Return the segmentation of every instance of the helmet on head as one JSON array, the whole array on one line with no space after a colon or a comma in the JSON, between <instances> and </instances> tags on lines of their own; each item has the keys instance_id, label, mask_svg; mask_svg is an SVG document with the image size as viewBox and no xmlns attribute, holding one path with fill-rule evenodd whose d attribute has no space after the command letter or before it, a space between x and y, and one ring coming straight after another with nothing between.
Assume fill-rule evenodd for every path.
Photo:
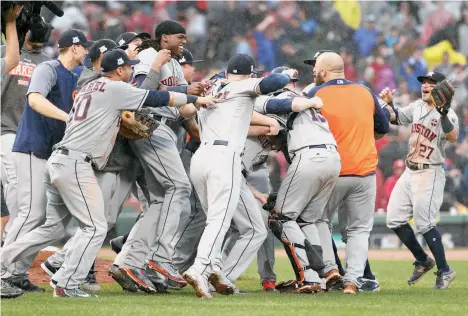
<instances>
[{"instance_id":1,"label":"helmet on head","mask_svg":"<svg viewBox=\"0 0 468 316\"><path fill-rule=\"evenodd\" d=\"M291 68L284 66L274 68L271 72L272 74L276 73L281 74L286 74ZM290 81L294 82L298 81L299 72L298 74L297 70L292 77L290 76ZM288 74L289 75L291 74Z\"/></svg>"}]
</instances>

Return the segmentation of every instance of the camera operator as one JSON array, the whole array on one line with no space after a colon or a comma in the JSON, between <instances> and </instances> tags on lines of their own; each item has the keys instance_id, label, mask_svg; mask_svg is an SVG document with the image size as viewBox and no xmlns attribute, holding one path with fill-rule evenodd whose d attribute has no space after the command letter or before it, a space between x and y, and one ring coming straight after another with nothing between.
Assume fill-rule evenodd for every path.
<instances>
[{"instance_id":1,"label":"camera operator","mask_svg":"<svg viewBox=\"0 0 468 316\"><path fill-rule=\"evenodd\" d=\"M18 215L13 221L5 240L5 247L14 243L17 239L43 224L46 218L46 208L47 202L44 178L45 167L47 160L51 155L53 146L62 140L69 114L73 105L72 95L77 83L77 77L72 71L77 65L82 65L87 54L90 43L83 32L72 28L62 33L58 40L59 55L57 59L43 62L37 66L31 76L24 113L21 117L12 151L13 151L16 165L18 184L17 190L18 202ZM23 291L43 291L45 290L31 283L28 277L27 272L37 253L9 265L1 276L2 292L14 292L19 288ZM85 107L82 116L88 115Z\"/></svg>"},{"instance_id":2,"label":"camera operator","mask_svg":"<svg viewBox=\"0 0 468 316\"><path fill-rule=\"evenodd\" d=\"M20 120L24 110L29 82L33 71L37 65L50 59L47 55L42 53L43 42L47 42L48 37L42 33L36 33L34 29L26 35L24 44L21 50L19 65L8 73L4 73L2 77L1 92L1 144L2 176L1 180L5 190L4 194L8 208L10 212L9 223L5 230L7 232L12 220L16 217L18 211L17 196L17 186L16 169L14 163L12 152L11 152ZM2 46L2 57L4 57L5 50Z\"/></svg>"},{"instance_id":3,"label":"camera operator","mask_svg":"<svg viewBox=\"0 0 468 316\"><path fill-rule=\"evenodd\" d=\"M6 56L1 58L1 73L2 79L5 72L8 72L17 66L19 61L19 47L18 36L16 26L16 20L22 10L23 6L13 6L7 10L3 14L5 21L5 36L7 45L6 50Z\"/></svg>"}]
</instances>

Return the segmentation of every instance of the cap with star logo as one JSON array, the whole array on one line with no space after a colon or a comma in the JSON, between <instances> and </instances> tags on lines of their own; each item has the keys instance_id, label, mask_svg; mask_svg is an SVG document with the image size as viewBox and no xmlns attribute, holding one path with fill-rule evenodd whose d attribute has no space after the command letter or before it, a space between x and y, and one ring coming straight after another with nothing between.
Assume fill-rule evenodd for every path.
<instances>
[{"instance_id":1,"label":"cap with star logo","mask_svg":"<svg viewBox=\"0 0 468 316\"><path fill-rule=\"evenodd\" d=\"M94 41L91 41L87 40L86 35L81 30L75 29L70 29L60 34L58 41L58 48L60 49L70 47L74 45L79 45L83 46L87 48L91 47L94 43Z\"/></svg>"},{"instance_id":2,"label":"cap with star logo","mask_svg":"<svg viewBox=\"0 0 468 316\"><path fill-rule=\"evenodd\" d=\"M101 55L102 54L110 50L117 48L117 47L123 50L125 50L129 47L126 45L118 46L113 40L107 39L101 39L97 41L89 48L88 55L91 61L92 62L96 61Z\"/></svg>"},{"instance_id":3,"label":"cap with star logo","mask_svg":"<svg viewBox=\"0 0 468 316\"><path fill-rule=\"evenodd\" d=\"M141 61L136 59L131 60L125 52L125 51L119 48L117 48L104 53L101 63L101 67L103 72L110 72L118 68L126 65L130 65L132 66L137 64Z\"/></svg>"},{"instance_id":4,"label":"cap with star logo","mask_svg":"<svg viewBox=\"0 0 468 316\"><path fill-rule=\"evenodd\" d=\"M227 73L239 75L247 75L256 73L255 64L255 62L253 58L248 55L244 54L236 54L229 59L227 67Z\"/></svg>"},{"instance_id":5,"label":"cap with star logo","mask_svg":"<svg viewBox=\"0 0 468 316\"><path fill-rule=\"evenodd\" d=\"M139 38L143 39L141 40L151 39L151 35L145 32L140 33L132 32L126 32L122 34L117 38L116 43L119 45L125 45L131 43L134 39Z\"/></svg>"},{"instance_id":6,"label":"cap with star logo","mask_svg":"<svg viewBox=\"0 0 468 316\"><path fill-rule=\"evenodd\" d=\"M178 61L180 65L184 65L189 64L187 65L192 65L196 63L203 62L203 60L194 60L193 57L192 53L187 49L184 48L181 56Z\"/></svg>"},{"instance_id":7,"label":"cap with star logo","mask_svg":"<svg viewBox=\"0 0 468 316\"><path fill-rule=\"evenodd\" d=\"M438 83L446 79L446 78L442 73L431 71L425 76L418 76L417 79L419 82L423 83L424 80L430 80L435 82Z\"/></svg>"}]
</instances>

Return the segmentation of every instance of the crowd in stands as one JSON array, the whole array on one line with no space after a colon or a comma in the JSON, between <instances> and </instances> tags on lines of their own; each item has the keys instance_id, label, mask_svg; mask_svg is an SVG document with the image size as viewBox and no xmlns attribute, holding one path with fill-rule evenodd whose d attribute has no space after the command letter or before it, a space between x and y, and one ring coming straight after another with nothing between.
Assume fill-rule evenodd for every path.
<instances>
[{"instance_id":1,"label":"crowd in stands","mask_svg":"<svg viewBox=\"0 0 468 316\"><path fill-rule=\"evenodd\" d=\"M452 107L458 114L460 122L459 143L446 147L447 159L444 167L447 175L443 212L458 213L468 212L468 21L468 2L459 1L241 1L104 1L90 2L66 1L61 4L67 18L56 19L44 12L55 29L46 51L52 55L56 54L56 40L61 31L73 27L85 30L90 38L107 38L114 39L124 31L145 32L153 34L156 24L167 19L174 19L182 23L187 29L188 39L187 47L192 51L196 59L205 59L205 63L197 64L196 80L223 69L228 58L235 53L245 53L255 57L260 70L267 72L278 66L285 65L298 69L300 73L299 88L313 81L311 67L304 64L303 59L310 59L318 49L332 49L340 53L345 62L345 74L347 79L364 84L378 94L385 86L396 90L395 104L403 107L420 97L420 84L415 78L432 70L441 72L454 83L457 88ZM405 127L393 127L389 134L377 142L379 156L377 212L385 211L392 188L405 167L404 160L408 151L409 128ZM286 162L281 153L271 158L272 184L273 190L285 173Z\"/></svg>"}]
</instances>

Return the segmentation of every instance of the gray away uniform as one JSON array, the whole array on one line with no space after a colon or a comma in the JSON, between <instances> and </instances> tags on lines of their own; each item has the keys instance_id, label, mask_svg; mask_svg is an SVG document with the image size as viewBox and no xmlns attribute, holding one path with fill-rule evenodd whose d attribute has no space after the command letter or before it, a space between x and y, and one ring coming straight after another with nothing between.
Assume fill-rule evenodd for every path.
<instances>
[{"instance_id":1,"label":"gray away uniform","mask_svg":"<svg viewBox=\"0 0 468 316\"><path fill-rule=\"evenodd\" d=\"M191 185L181 160L179 150L176 145L178 138L172 129L164 124L168 121L175 121L179 119L179 112L176 108L163 107L153 110L154 114L159 117L161 123L155 131L150 139L144 139L131 142L131 148L141 162L153 201L146 213L134 226L124 246L114 262L116 266L126 265L140 268L144 268L147 259L162 262L171 262L175 243L174 237L177 231L182 210L190 210L190 204L189 197L191 193ZM177 60L173 59L161 68L161 83L168 86L183 85L187 84L184 78L180 65ZM156 50L149 48L139 53L136 58L141 61L134 69L134 75L148 74L153 60L157 54Z\"/></svg>"},{"instance_id":2,"label":"gray away uniform","mask_svg":"<svg viewBox=\"0 0 468 316\"><path fill-rule=\"evenodd\" d=\"M2 64L1 91L1 159L2 163L1 178L4 190L4 194L10 213L9 221L5 228L5 232L8 231L17 215L18 211L18 200L17 185L18 181L17 176L14 155L11 153L20 119L23 113L26 100L26 95L31 76L37 65L45 61L50 60L48 56L42 53L41 49L28 50L23 47L21 51L19 64L13 70L8 73L4 73L5 65ZM1 50L3 62L6 49L3 45ZM23 181L21 187L28 187L27 183ZM24 195L23 191L20 195Z\"/></svg>"},{"instance_id":3,"label":"gray away uniform","mask_svg":"<svg viewBox=\"0 0 468 316\"><path fill-rule=\"evenodd\" d=\"M309 109L298 114L293 123L292 128L288 134L288 149L292 162L280 187L276 204L276 210L280 215L285 217L283 225L284 233L290 242L307 247L306 240L315 248L318 253L322 253L321 241L316 224L321 218L340 172L341 166L341 159L337 151L336 142L330 130L327 120L313 109ZM296 253L303 268L312 264L309 260L306 251L311 251L308 249L295 248ZM321 279L317 272L310 268L304 271L304 281L321 283ZM295 96L291 91L285 91L277 97L289 98Z\"/></svg>"},{"instance_id":4,"label":"gray away uniform","mask_svg":"<svg viewBox=\"0 0 468 316\"><path fill-rule=\"evenodd\" d=\"M102 169L105 165L112 149L119 129L121 110L139 110L146 99L148 91L134 88L126 83L113 81L103 77L87 84L77 96L70 114L63 140L55 146L55 150L46 163L45 181L47 188L47 216L45 224L18 239L14 245L2 249L2 268L23 257L33 254L61 238L65 232L65 228L73 216L78 220L80 226L74 237L74 242L66 254L65 261L58 272L54 274L53 280L58 286L69 289L78 287L84 280L106 236L107 228L103 197L95 176L93 168Z\"/></svg>"},{"instance_id":5,"label":"gray away uniform","mask_svg":"<svg viewBox=\"0 0 468 316\"><path fill-rule=\"evenodd\" d=\"M195 261L191 268L207 278L215 271L221 272L223 267L221 250L225 235L231 223L234 213L241 208L245 210L249 207L259 207L253 195L242 176L241 156L245 143L253 109L254 99L257 95L256 89L261 79L249 79L233 82L223 86L221 82L215 83L210 92L214 95L222 94L220 102L198 112L198 121L200 126L201 146L193 156L190 177L204 211L207 215L206 227L201 237ZM261 243L266 237L266 229L264 229Z\"/></svg>"},{"instance_id":6,"label":"gray away uniform","mask_svg":"<svg viewBox=\"0 0 468 316\"><path fill-rule=\"evenodd\" d=\"M391 194L388 206L387 221L387 226L391 229L397 228L405 224L413 218L418 232L424 234L436 226L436 221L443 198L445 182L445 173L443 167L445 159L445 147L447 139L442 129L439 112L434 108L428 110L425 101L418 100L405 107L398 110L398 125L412 124L411 135L409 139L409 152L407 156L407 162L417 165L420 170L412 170L407 167L397 182ZM458 117L451 108L447 115L455 128L459 129Z\"/></svg>"}]
</instances>

